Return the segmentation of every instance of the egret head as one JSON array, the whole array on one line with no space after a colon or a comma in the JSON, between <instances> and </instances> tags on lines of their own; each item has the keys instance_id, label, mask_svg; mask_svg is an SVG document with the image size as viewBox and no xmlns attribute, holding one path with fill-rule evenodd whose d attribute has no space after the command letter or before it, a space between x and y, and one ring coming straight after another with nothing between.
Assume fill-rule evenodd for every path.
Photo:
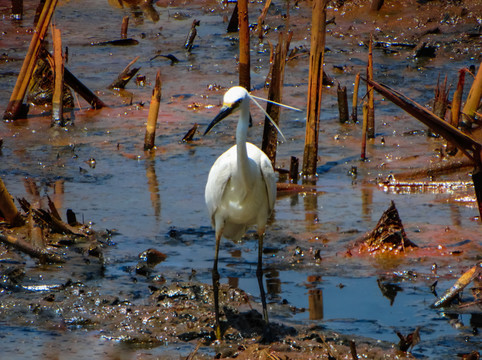
<instances>
[{"instance_id":1,"label":"egret head","mask_svg":"<svg viewBox=\"0 0 482 360\"><path fill-rule=\"evenodd\" d=\"M204 134L205 135L218 123L225 118L236 111L239 107L243 100L247 100L250 96L246 89L240 86L236 86L229 89L225 94L223 100L223 105L220 111L216 117L212 121L209 125Z\"/></svg>"}]
</instances>

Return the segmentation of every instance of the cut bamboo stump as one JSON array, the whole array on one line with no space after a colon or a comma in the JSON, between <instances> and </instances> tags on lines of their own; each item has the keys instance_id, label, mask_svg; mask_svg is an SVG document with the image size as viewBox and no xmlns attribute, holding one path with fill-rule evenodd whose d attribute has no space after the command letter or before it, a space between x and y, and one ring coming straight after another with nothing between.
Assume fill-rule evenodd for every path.
<instances>
[{"instance_id":1,"label":"cut bamboo stump","mask_svg":"<svg viewBox=\"0 0 482 360\"><path fill-rule=\"evenodd\" d=\"M123 39L127 39L128 26L129 22L129 16L124 16L122 22L121 29L121 33L120 38Z\"/></svg>"},{"instance_id":2,"label":"cut bamboo stump","mask_svg":"<svg viewBox=\"0 0 482 360\"><path fill-rule=\"evenodd\" d=\"M149 110L144 143L144 150L147 151L153 149L155 145L155 137L157 121L160 104L161 94L161 86L160 71L158 71L156 77L156 82L153 91L150 105Z\"/></svg>"},{"instance_id":3,"label":"cut bamboo stump","mask_svg":"<svg viewBox=\"0 0 482 360\"><path fill-rule=\"evenodd\" d=\"M347 98L347 90L346 86L341 87L339 83L338 85L337 92L338 103L339 117L339 122L341 123L345 123L349 121L348 99Z\"/></svg>"},{"instance_id":4,"label":"cut bamboo stump","mask_svg":"<svg viewBox=\"0 0 482 360\"><path fill-rule=\"evenodd\" d=\"M59 29L54 26L52 27L54 50L54 64L53 68L54 72L54 88L52 102L52 125L59 126L64 126L63 115L63 108L64 66L62 54L62 50L61 33Z\"/></svg>"},{"instance_id":5,"label":"cut bamboo stump","mask_svg":"<svg viewBox=\"0 0 482 360\"><path fill-rule=\"evenodd\" d=\"M8 104L4 113L4 120L15 120L22 116L22 105L30 79L34 71L35 66L39 53L40 48L47 31L49 24L58 0L46 0L41 13L27 53L26 55L15 86L12 93Z\"/></svg>"},{"instance_id":6,"label":"cut bamboo stump","mask_svg":"<svg viewBox=\"0 0 482 360\"><path fill-rule=\"evenodd\" d=\"M367 82L368 103L367 134L367 138L375 138L375 131L374 108L374 91L372 86ZM370 37L368 57L367 78L369 81L373 81L373 66L372 45L373 43L371 35Z\"/></svg>"},{"instance_id":7,"label":"cut bamboo stump","mask_svg":"<svg viewBox=\"0 0 482 360\"><path fill-rule=\"evenodd\" d=\"M318 139L321 101L322 97L323 61L324 56L326 15L326 7L329 1L327 0L317 0L313 1L311 44L310 53L309 80L308 89L307 118L304 151L302 172L305 177L310 178L314 177L316 173L318 150Z\"/></svg>"},{"instance_id":8,"label":"cut bamboo stump","mask_svg":"<svg viewBox=\"0 0 482 360\"><path fill-rule=\"evenodd\" d=\"M239 85L250 91L251 86L250 83L250 38L249 29L248 6L248 0L238 0L238 11L239 33Z\"/></svg>"}]
</instances>

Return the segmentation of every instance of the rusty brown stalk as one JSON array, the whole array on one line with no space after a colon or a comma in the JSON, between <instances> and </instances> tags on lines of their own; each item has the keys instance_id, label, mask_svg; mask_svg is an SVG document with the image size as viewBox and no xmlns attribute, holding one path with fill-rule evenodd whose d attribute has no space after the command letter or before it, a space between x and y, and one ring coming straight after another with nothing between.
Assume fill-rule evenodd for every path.
<instances>
[{"instance_id":1,"label":"rusty brown stalk","mask_svg":"<svg viewBox=\"0 0 482 360\"><path fill-rule=\"evenodd\" d=\"M63 82L64 74L64 66L62 52L61 32L57 27L53 26L52 29L54 52L54 64L53 68L54 74L54 88L52 102L52 124L63 126L63 94L64 80Z\"/></svg>"},{"instance_id":2,"label":"rusty brown stalk","mask_svg":"<svg viewBox=\"0 0 482 360\"><path fill-rule=\"evenodd\" d=\"M154 148L155 144L155 137L157 121L160 104L161 94L161 86L160 71L158 71L156 77L156 81L155 86L152 93L151 103L150 104L147 123L144 144L144 150L150 150Z\"/></svg>"},{"instance_id":3,"label":"rusty brown stalk","mask_svg":"<svg viewBox=\"0 0 482 360\"><path fill-rule=\"evenodd\" d=\"M238 6L239 38L239 85L245 88L249 91L251 87L250 82L250 38L249 29L248 6L248 0L240 0L237 2Z\"/></svg>"},{"instance_id":4,"label":"rusty brown stalk","mask_svg":"<svg viewBox=\"0 0 482 360\"><path fill-rule=\"evenodd\" d=\"M374 94L373 87L370 86L368 82L367 83L368 102L367 135L368 138L374 138L375 136L374 110ZM367 78L369 80L373 80L373 63L372 46L373 42L370 34L369 48L368 55Z\"/></svg>"},{"instance_id":5,"label":"rusty brown stalk","mask_svg":"<svg viewBox=\"0 0 482 360\"><path fill-rule=\"evenodd\" d=\"M17 119L21 116L22 104L25 94L36 64L40 48L46 34L50 21L58 0L46 0L41 13L27 53L22 66L15 86L13 90L8 104L4 113L4 120L13 120Z\"/></svg>"},{"instance_id":6,"label":"rusty brown stalk","mask_svg":"<svg viewBox=\"0 0 482 360\"><path fill-rule=\"evenodd\" d=\"M305 177L312 178L316 175L317 160L318 152L318 142L319 124L322 93L323 64L326 29L326 7L329 1L327 0L315 0L313 3L311 35L310 60L309 72L307 116L302 173Z\"/></svg>"}]
</instances>

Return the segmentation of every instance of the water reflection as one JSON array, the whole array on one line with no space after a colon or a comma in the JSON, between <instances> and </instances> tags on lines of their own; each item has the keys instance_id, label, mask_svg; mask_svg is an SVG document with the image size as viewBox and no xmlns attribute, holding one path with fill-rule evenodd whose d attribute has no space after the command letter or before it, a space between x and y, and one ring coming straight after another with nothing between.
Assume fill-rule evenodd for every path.
<instances>
[{"instance_id":1,"label":"water reflection","mask_svg":"<svg viewBox=\"0 0 482 360\"><path fill-rule=\"evenodd\" d=\"M264 274L266 278L266 282L267 292L271 298L276 298L280 296L282 289L281 290L281 285L280 274L278 270L271 268L267 268L269 269L265 269Z\"/></svg>"},{"instance_id":2,"label":"water reflection","mask_svg":"<svg viewBox=\"0 0 482 360\"><path fill-rule=\"evenodd\" d=\"M148 160L147 158L145 163L146 167L146 176L148 184L148 188L150 195L151 203L156 219L159 220L161 213L161 201L159 189L159 183L156 175L155 168L155 160L152 155Z\"/></svg>"},{"instance_id":3,"label":"water reflection","mask_svg":"<svg viewBox=\"0 0 482 360\"><path fill-rule=\"evenodd\" d=\"M318 207L318 197L316 193L306 193L304 197L305 218L307 226L307 231L312 231L316 230L316 226L318 222L318 211L317 213Z\"/></svg>"},{"instance_id":4,"label":"water reflection","mask_svg":"<svg viewBox=\"0 0 482 360\"><path fill-rule=\"evenodd\" d=\"M143 23L143 17L155 23L159 20L159 14L152 4L152 1L147 0L108 0L109 5L115 8L119 8L121 9L126 8L130 10L134 19L136 24L140 24Z\"/></svg>"}]
</instances>

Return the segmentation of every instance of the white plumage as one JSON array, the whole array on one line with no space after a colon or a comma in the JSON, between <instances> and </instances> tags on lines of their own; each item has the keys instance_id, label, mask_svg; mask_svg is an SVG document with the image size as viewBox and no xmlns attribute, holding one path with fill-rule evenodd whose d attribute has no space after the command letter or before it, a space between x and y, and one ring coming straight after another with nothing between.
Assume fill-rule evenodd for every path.
<instances>
[{"instance_id":1,"label":"white plumage","mask_svg":"<svg viewBox=\"0 0 482 360\"><path fill-rule=\"evenodd\" d=\"M216 242L215 256L213 270L213 281L216 321L216 338L221 339L221 331L219 323L219 308L218 297L219 275L217 268L219 245L222 236L229 239L238 240L244 235L248 227L256 224L259 241L258 248L258 263L257 274L260 287L264 317L267 323L268 319L264 290L262 282L262 250L264 233L268 219L274 207L276 192L276 181L275 174L269 159L258 147L246 141L250 119L249 112L250 95L244 88L237 86L228 90L224 96L223 106L220 112L207 128L205 135L219 122L234 111L239 109L240 113L236 134L236 144L219 157L210 170L205 190L205 200L215 232Z\"/></svg>"}]
</instances>

